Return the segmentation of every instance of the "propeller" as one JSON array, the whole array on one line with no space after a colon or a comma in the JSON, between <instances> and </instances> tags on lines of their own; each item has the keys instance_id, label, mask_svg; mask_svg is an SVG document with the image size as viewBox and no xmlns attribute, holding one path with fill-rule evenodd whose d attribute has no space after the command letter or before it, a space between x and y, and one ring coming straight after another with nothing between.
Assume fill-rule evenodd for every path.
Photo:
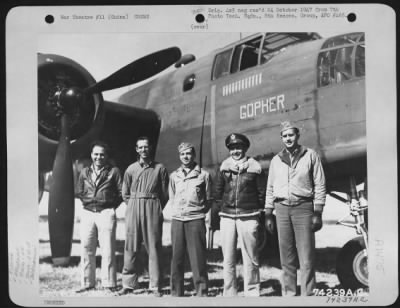
<instances>
[{"instance_id":1,"label":"propeller","mask_svg":"<svg viewBox=\"0 0 400 308\"><path fill-rule=\"evenodd\" d=\"M54 112L60 121L60 137L54 160L52 176L53 180L49 190L49 224L50 244L52 253L53 265L58 266L65 266L69 263L72 241L74 217L74 183L71 148L71 120L80 108L85 108L86 102L84 98L90 95L140 82L162 71L180 59L181 55L180 49L176 47L171 47L145 56L127 65L103 80L90 86L85 89L81 89L77 87L64 88L60 87L58 91L53 95L52 100L56 101Z\"/></svg>"},{"instance_id":2,"label":"propeller","mask_svg":"<svg viewBox=\"0 0 400 308\"><path fill-rule=\"evenodd\" d=\"M162 71L180 59L181 55L180 49L176 47L172 47L148 55L127 65L108 77L86 89L86 93L97 93L137 83L153 76Z\"/></svg>"}]
</instances>

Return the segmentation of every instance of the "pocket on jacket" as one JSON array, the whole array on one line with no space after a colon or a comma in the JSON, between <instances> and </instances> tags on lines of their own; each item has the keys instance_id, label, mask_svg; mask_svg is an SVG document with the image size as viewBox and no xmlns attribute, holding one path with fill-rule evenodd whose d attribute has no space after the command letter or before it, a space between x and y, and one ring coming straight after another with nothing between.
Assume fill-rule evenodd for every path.
<instances>
[{"instance_id":1,"label":"pocket on jacket","mask_svg":"<svg viewBox=\"0 0 400 308\"><path fill-rule=\"evenodd\" d=\"M206 187L205 182L201 182L200 184L196 185L195 190L196 190L196 194L198 201L201 201L205 199L206 193Z\"/></svg>"}]
</instances>

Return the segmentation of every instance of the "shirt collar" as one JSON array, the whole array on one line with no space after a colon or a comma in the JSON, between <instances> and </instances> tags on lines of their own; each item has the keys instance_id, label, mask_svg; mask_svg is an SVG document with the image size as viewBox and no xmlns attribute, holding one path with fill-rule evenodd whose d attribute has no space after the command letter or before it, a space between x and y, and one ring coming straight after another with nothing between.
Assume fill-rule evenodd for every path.
<instances>
[{"instance_id":1,"label":"shirt collar","mask_svg":"<svg viewBox=\"0 0 400 308\"><path fill-rule=\"evenodd\" d=\"M153 166L154 162L155 161L151 161L148 163L143 162L139 159L138 161L139 165L143 168L145 168Z\"/></svg>"},{"instance_id":2,"label":"shirt collar","mask_svg":"<svg viewBox=\"0 0 400 308\"><path fill-rule=\"evenodd\" d=\"M234 165L239 165L245 163L248 159L247 155L246 157L245 155L243 158L239 160L234 160L231 156L231 160Z\"/></svg>"},{"instance_id":3,"label":"shirt collar","mask_svg":"<svg viewBox=\"0 0 400 308\"><path fill-rule=\"evenodd\" d=\"M300 149L303 147L300 145L298 145L296 149L293 150L295 151L291 152L285 148L282 150L287 154L293 156L297 155L300 151Z\"/></svg>"},{"instance_id":4,"label":"shirt collar","mask_svg":"<svg viewBox=\"0 0 400 308\"><path fill-rule=\"evenodd\" d=\"M199 165L198 165L195 163L194 167L185 175L184 167L182 166L181 165L178 169L178 173L179 173L183 176L185 177L186 175L186 177L190 175L194 175L197 176L201 171Z\"/></svg>"},{"instance_id":5,"label":"shirt collar","mask_svg":"<svg viewBox=\"0 0 400 308\"><path fill-rule=\"evenodd\" d=\"M291 154L285 147L280 153L279 151L278 155L284 163L285 162L288 166L292 166L294 168L296 167L297 163L297 162L304 154L307 150L307 148L301 145L299 145L299 147ZM291 160L292 158L292 162Z\"/></svg>"},{"instance_id":6,"label":"shirt collar","mask_svg":"<svg viewBox=\"0 0 400 308\"><path fill-rule=\"evenodd\" d=\"M97 171L99 172L94 171L96 170L93 164L93 162L90 166L90 168L91 172L95 172L99 174L105 170L108 169L109 165L108 167L108 164L105 164L102 168Z\"/></svg>"}]
</instances>

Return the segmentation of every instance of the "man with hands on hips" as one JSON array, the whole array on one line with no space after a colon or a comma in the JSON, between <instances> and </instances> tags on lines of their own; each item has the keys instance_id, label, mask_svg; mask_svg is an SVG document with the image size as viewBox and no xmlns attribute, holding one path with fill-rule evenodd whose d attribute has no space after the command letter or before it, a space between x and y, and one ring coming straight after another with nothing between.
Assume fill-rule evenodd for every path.
<instances>
[{"instance_id":1,"label":"man with hands on hips","mask_svg":"<svg viewBox=\"0 0 400 308\"><path fill-rule=\"evenodd\" d=\"M301 296L312 295L316 284L315 277L315 237L314 233L322 228L322 214L326 198L325 178L320 157L314 150L302 146L298 142L300 136L298 127L286 120L281 125L281 137L284 147L271 161L266 191L265 210L265 227L270 233L274 232L275 227L272 213L275 208L281 262L283 273L283 280L282 295L287 296L296 296L297 276L297 259L299 260L301 280Z\"/></svg>"}]
</instances>

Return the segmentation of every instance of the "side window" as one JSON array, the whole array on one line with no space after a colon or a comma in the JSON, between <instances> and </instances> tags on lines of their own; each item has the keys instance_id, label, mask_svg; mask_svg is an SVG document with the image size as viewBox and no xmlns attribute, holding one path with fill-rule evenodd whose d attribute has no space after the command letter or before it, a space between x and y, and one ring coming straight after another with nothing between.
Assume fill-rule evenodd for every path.
<instances>
[{"instance_id":1,"label":"side window","mask_svg":"<svg viewBox=\"0 0 400 308\"><path fill-rule=\"evenodd\" d=\"M332 72L333 64L333 59L332 61L333 55L331 54L335 51L333 50L329 50L331 51L321 52L318 57L318 87L320 87L327 86L331 84L333 80L333 70Z\"/></svg>"},{"instance_id":2,"label":"side window","mask_svg":"<svg viewBox=\"0 0 400 308\"><path fill-rule=\"evenodd\" d=\"M235 47L235 50L233 56L231 69L231 73L235 73L235 72L244 70L251 67L258 65L258 57L260 49L261 37L256 38L239 45Z\"/></svg>"},{"instance_id":3,"label":"side window","mask_svg":"<svg viewBox=\"0 0 400 308\"><path fill-rule=\"evenodd\" d=\"M185 92L191 90L194 86L196 78L195 74L191 74L191 75L185 77L183 84L183 91Z\"/></svg>"},{"instance_id":4,"label":"side window","mask_svg":"<svg viewBox=\"0 0 400 308\"><path fill-rule=\"evenodd\" d=\"M220 78L222 76L229 74L229 67L232 50L233 49L230 49L217 54L214 63L212 79L213 80Z\"/></svg>"},{"instance_id":5,"label":"side window","mask_svg":"<svg viewBox=\"0 0 400 308\"><path fill-rule=\"evenodd\" d=\"M336 57L334 65L334 79L335 77L337 83L340 83L346 80L348 80L352 78L352 56L351 58L353 47L344 47L346 48L341 48L337 50L336 55Z\"/></svg>"},{"instance_id":6,"label":"side window","mask_svg":"<svg viewBox=\"0 0 400 308\"><path fill-rule=\"evenodd\" d=\"M321 87L344 82L351 79L355 76L362 76L365 64L364 63L364 57L363 50L357 50L362 47L357 45L355 60L353 63L353 55L354 45L349 47L346 47L334 49L323 52L320 53L318 59L318 86ZM357 52L360 54L357 56Z\"/></svg>"},{"instance_id":7,"label":"side window","mask_svg":"<svg viewBox=\"0 0 400 308\"><path fill-rule=\"evenodd\" d=\"M361 76L365 76L365 46L363 45L359 45L356 47L355 58L355 76L359 77Z\"/></svg>"}]
</instances>

